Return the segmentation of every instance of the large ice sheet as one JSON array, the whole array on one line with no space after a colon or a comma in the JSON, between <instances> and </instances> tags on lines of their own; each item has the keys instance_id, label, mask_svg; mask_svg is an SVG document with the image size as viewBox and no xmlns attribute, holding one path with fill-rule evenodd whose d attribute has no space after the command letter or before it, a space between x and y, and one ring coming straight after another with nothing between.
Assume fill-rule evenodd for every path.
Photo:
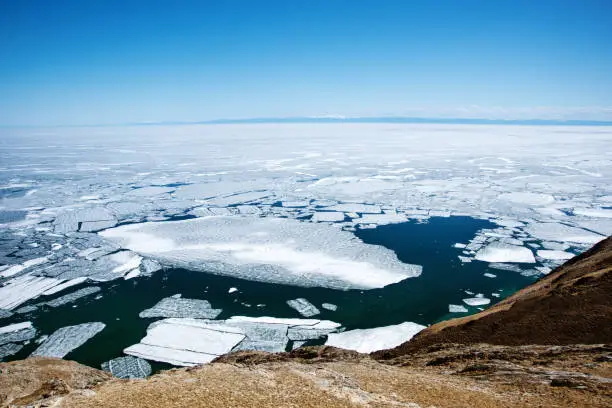
<instances>
[{"instance_id":1,"label":"large ice sheet","mask_svg":"<svg viewBox=\"0 0 612 408\"><path fill-rule=\"evenodd\" d=\"M533 223L525 227L525 231L531 235L543 240L546 240L562 242L572 242L586 244L594 244L604 239L605 236L579 228L559 223L552 223Z\"/></svg>"},{"instance_id":2,"label":"large ice sheet","mask_svg":"<svg viewBox=\"0 0 612 408\"><path fill-rule=\"evenodd\" d=\"M103 231L102 236L143 255L153 257L168 264L251 280L307 286L320 286L341 289L358 288L365 289L378 288L421 274L421 266L401 263L392 251L379 246L365 244L350 233L325 224L306 223L290 219L235 217L206 217L208 218L171 222L134 224Z\"/></svg>"},{"instance_id":3,"label":"large ice sheet","mask_svg":"<svg viewBox=\"0 0 612 408\"><path fill-rule=\"evenodd\" d=\"M521 246L507 244L499 242L494 242L481 249L476 253L475 258L477 260L488 262L502 262L525 263L535 263L535 259L531 250L528 248Z\"/></svg>"},{"instance_id":4,"label":"large ice sheet","mask_svg":"<svg viewBox=\"0 0 612 408\"><path fill-rule=\"evenodd\" d=\"M169 318L151 324L147 330L147 335L138 343L123 350L127 354L151 360L166 362L174 365L185 366L190 366L209 362L218 356L228 352L245 338L244 332L240 329L219 323L185 318Z\"/></svg>"},{"instance_id":5,"label":"large ice sheet","mask_svg":"<svg viewBox=\"0 0 612 408\"><path fill-rule=\"evenodd\" d=\"M37 297L56 286L60 284L63 281L59 279L43 277L27 275L23 275L7 282L6 286L0 287L0 308L5 309L13 309L29 300Z\"/></svg>"},{"instance_id":6,"label":"large ice sheet","mask_svg":"<svg viewBox=\"0 0 612 408\"><path fill-rule=\"evenodd\" d=\"M142 318L152 318L156 317L173 318L188 318L215 319L221 313L222 309L213 309L207 300L191 299L174 296L172 297L164 298L151 308L142 311L139 315Z\"/></svg>"},{"instance_id":7,"label":"large ice sheet","mask_svg":"<svg viewBox=\"0 0 612 408\"><path fill-rule=\"evenodd\" d=\"M104 329L105 324L98 322L86 323L77 325L64 327L57 330L48 337L32 354L32 356L38 356L62 358L75 349L79 347Z\"/></svg>"},{"instance_id":8,"label":"large ice sheet","mask_svg":"<svg viewBox=\"0 0 612 408\"><path fill-rule=\"evenodd\" d=\"M369 329L359 329L347 331L340 333L330 333L325 344L331 346L357 351L361 353L368 353L380 350L389 349L397 346L409 340L420 331L426 328L426 326L411 322L405 322L400 324Z\"/></svg>"}]
</instances>

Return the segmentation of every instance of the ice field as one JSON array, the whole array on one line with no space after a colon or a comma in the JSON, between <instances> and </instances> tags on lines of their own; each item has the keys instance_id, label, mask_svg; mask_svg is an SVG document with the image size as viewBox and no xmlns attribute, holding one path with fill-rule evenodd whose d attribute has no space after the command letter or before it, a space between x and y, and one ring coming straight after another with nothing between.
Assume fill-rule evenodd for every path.
<instances>
[{"instance_id":1,"label":"ice field","mask_svg":"<svg viewBox=\"0 0 612 408\"><path fill-rule=\"evenodd\" d=\"M369 352L377 348L375 331L401 324L390 344L400 343L436 319L475 312L496 302L612 233L612 127L377 124L268 124L0 129L0 358L8 359L31 354L77 357L92 365L127 355L185 366L203 362L234 349L286 350L314 340ZM408 309L394 302L421 280L431 279L433 272L453 275L452 297L438 299L444 307L427 312L427 300L416 302ZM122 337L112 326L139 319L144 321L109 354L87 360L87 345ZM419 244L453 257L453 270L409 254ZM104 365L128 378L150 371L142 360L126 359ZM375 296L394 312L387 322L370 319L383 309L358 312L360 302L372 306ZM120 312L111 302L127 305L131 299L119 293L141 293L147 282L166 288L133 297L134 312ZM461 223L475 227L455 242L447 242ZM474 271L476 277L461 279L461 268ZM99 309L101 314L90 318L78 314ZM194 336L172 337L179 329ZM409 235L401 235L402 225L410 225Z\"/></svg>"}]
</instances>

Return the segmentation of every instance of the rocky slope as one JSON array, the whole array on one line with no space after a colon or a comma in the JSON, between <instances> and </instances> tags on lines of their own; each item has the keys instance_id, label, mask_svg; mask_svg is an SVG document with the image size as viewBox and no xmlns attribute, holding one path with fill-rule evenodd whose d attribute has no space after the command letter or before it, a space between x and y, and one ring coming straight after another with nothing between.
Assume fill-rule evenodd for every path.
<instances>
[{"instance_id":1,"label":"rocky slope","mask_svg":"<svg viewBox=\"0 0 612 408\"><path fill-rule=\"evenodd\" d=\"M3 406L108 407L387 407L612 407L612 316L611 303L612 239L610 238L559 268L548 276L495 306L474 316L442 322L423 331L412 340L392 350L365 355L329 347L306 348L287 353L242 352L223 356L211 364L189 369L168 370L145 380L122 380L110 378L106 373L68 361L36 358L0 364L0 401Z\"/></svg>"}]
</instances>

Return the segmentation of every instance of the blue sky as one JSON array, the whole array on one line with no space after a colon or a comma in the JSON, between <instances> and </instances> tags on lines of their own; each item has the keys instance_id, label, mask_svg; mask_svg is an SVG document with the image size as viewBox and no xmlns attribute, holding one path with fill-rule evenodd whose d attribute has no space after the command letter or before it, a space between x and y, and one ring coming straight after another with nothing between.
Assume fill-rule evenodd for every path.
<instances>
[{"instance_id":1,"label":"blue sky","mask_svg":"<svg viewBox=\"0 0 612 408\"><path fill-rule=\"evenodd\" d=\"M66 125L161 121L194 121L227 118L310 116L326 115L513 118L612 119L612 2L591 0L376 1L343 0L225 1L61 1L0 0L0 125Z\"/></svg>"}]
</instances>

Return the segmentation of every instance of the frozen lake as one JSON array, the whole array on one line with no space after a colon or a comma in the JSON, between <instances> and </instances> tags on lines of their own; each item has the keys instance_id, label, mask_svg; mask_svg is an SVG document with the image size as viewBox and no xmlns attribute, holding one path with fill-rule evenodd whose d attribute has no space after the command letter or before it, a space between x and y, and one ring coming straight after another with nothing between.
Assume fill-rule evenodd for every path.
<instances>
[{"instance_id":1,"label":"frozen lake","mask_svg":"<svg viewBox=\"0 0 612 408\"><path fill-rule=\"evenodd\" d=\"M56 353L95 366L128 353L168 362L199 362L231 347L275 350L325 342L327 332L381 327L411 322L422 325L475 312L500 300L612 233L612 128L601 127L363 124L257 124L0 130L0 358L22 358L33 352ZM163 324L209 339L194 345L169 344ZM297 321L263 322L235 317L301 318ZM199 323L168 320L160 326L148 326L161 318L197 318ZM75 347L57 351L57 339L70 338ZM14 323L32 322L33 329ZM138 316L149 308L151 317ZM152 307L165 298L163 308Z\"/></svg>"}]
</instances>

